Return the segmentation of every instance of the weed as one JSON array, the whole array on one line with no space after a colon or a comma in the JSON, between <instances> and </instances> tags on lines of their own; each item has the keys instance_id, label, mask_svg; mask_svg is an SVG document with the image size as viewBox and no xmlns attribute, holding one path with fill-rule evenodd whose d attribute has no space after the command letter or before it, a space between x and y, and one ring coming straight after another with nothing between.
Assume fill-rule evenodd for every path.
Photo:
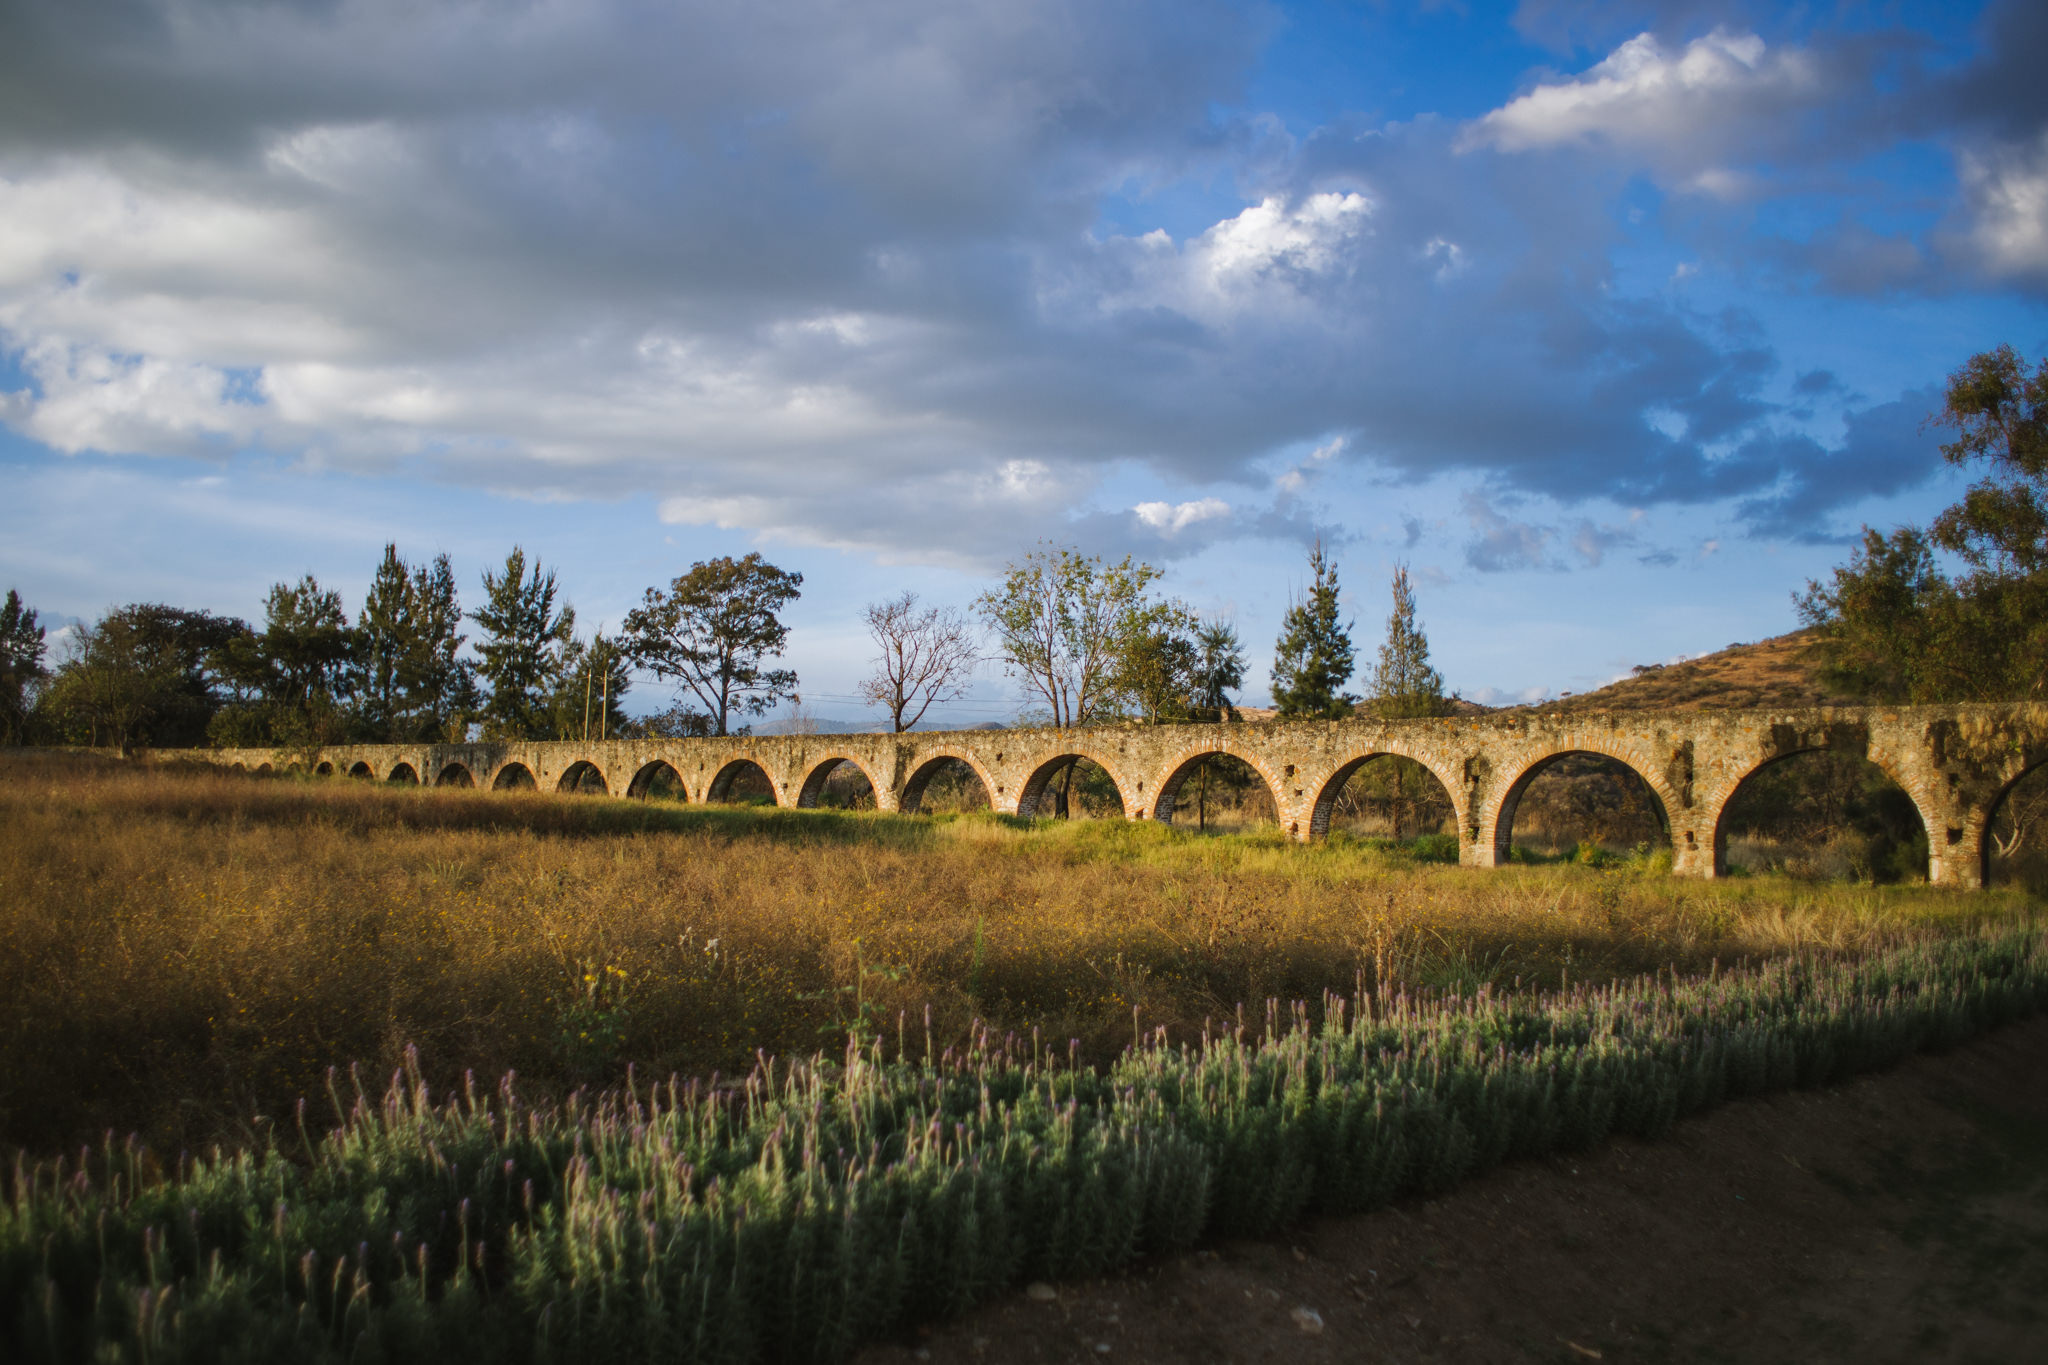
<instances>
[{"instance_id":1,"label":"weed","mask_svg":"<svg viewBox=\"0 0 2048 1365\"><path fill-rule=\"evenodd\" d=\"M566 1075L579 1082L601 1078L614 1070L623 1054L630 1015L630 977L624 968L611 964L598 964L587 959L580 962L567 988L554 997L557 1011L557 1051Z\"/></svg>"}]
</instances>

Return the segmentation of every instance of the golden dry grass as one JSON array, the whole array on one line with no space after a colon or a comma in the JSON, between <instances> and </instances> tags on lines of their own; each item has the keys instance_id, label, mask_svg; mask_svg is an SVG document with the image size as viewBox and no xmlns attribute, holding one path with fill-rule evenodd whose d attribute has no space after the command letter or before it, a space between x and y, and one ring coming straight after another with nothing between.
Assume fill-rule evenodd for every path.
<instances>
[{"instance_id":1,"label":"golden dry grass","mask_svg":"<svg viewBox=\"0 0 2048 1365\"><path fill-rule=\"evenodd\" d=\"M108 1129L139 1130L162 1151L233 1137L324 1088L328 1066L395 1067L414 1043L437 1079L516 1068L534 1090L609 1079L631 1061L645 1074L742 1069L755 1054L833 1048L851 1025L922 1050L927 1006L937 1046L959 1041L976 1018L1108 1056L1139 1027L1198 1030L1206 1018L1358 986L1453 988L1609 976L1804 949L1840 950L2032 914L2023 895L1801 883L1770 877L1712 884L1672 880L1651 868L1516 867L1487 872L1417 863L1397 850L1346 840L1304 849L1267 832L1204 837L1155 825L673 806L611 798L412 789L282 780L24 754L0 762L0 1145L47 1151Z\"/></svg>"},{"instance_id":2,"label":"golden dry grass","mask_svg":"<svg viewBox=\"0 0 2048 1365\"><path fill-rule=\"evenodd\" d=\"M1817 682L1817 632L1809 628L1752 643L1734 644L1683 663L1673 664L1622 679L1594 691L1541 702L1538 708L1546 712L1594 712L1651 709L1669 711L1759 707L1790 708L1842 704L1846 699L1829 695Z\"/></svg>"}]
</instances>

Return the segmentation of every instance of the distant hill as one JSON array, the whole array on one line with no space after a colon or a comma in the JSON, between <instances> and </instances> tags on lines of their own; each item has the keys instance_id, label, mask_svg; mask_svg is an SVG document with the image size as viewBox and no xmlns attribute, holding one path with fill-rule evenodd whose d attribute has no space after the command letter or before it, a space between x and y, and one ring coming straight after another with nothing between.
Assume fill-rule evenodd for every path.
<instances>
[{"instance_id":1,"label":"distant hill","mask_svg":"<svg viewBox=\"0 0 2048 1365\"><path fill-rule=\"evenodd\" d=\"M1816 631L1807 629L1753 643L1740 644L1681 663L1642 665L1630 676L1598 689L1510 709L1537 709L1546 713L1630 710L1675 710L1807 707L1841 703L1846 699L1826 693L1817 683Z\"/></svg>"}]
</instances>

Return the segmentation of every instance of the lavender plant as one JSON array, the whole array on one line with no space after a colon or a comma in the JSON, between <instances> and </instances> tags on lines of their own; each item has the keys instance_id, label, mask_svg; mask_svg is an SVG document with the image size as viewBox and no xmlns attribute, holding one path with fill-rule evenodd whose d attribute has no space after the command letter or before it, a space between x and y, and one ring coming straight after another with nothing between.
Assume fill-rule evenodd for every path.
<instances>
[{"instance_id":1,"label":"lavender plant","mask_svg":"<svg viewBox=\"0 0 2048 1365\"><path fill-rule=\"evenodd\" d=\"M787 1063L765 1057L745 1079L668 1083L531 1106L505 1082L433 1100L415 1068L394 1077L378 1099L353 1085L334 1129L255 1151L182 1158L168 1171L134 1143L13 1170L0 1216L0 1353L19 1361L831 1359L908 1322L954 1314L1021 1279L1089 1275L1217 1233L1265 1233L1313 1214L1353 1212L1450 1185L1501 1160L1594 1144L1613 1133L1655 1138L1681 1117L1741 1095L1831 1082L1959 1041L2048 1003L2048 946L2037 931L1913 944L1857 959L1803 958L1693 980L1664 976L1554 993L1324 1001L1319 1023L1302 1004L1180 1044L1155 1033L1100 1072L1034 1040L976 1035L964 1048L886 1063L880 1043L851 1043L843 1057Z\"/></svg>"}]
</instances>

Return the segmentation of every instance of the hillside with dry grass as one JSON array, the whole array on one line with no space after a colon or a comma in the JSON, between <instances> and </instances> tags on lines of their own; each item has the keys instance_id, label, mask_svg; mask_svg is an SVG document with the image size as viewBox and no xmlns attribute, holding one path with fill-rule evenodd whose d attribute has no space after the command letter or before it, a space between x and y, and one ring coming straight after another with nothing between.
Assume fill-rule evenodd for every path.
<instances>
[{"instance_id":1,"label":"hillside with dry grass","mask_svg":"<svg viewBox=\"0 0 2048 1365\"><path fill-rule=\"evenodd\" d=\"M1807 707L1842 703L1847 699L1827 693L1816 680L1819 663L1815 630L1806 629L1756 642L1732 645L1719 651L1680 663L1639 665L1634 674L1598 689L1534 704L1544 712L1585 711L1734 709Z\"/></svg>"}]
</instances>

